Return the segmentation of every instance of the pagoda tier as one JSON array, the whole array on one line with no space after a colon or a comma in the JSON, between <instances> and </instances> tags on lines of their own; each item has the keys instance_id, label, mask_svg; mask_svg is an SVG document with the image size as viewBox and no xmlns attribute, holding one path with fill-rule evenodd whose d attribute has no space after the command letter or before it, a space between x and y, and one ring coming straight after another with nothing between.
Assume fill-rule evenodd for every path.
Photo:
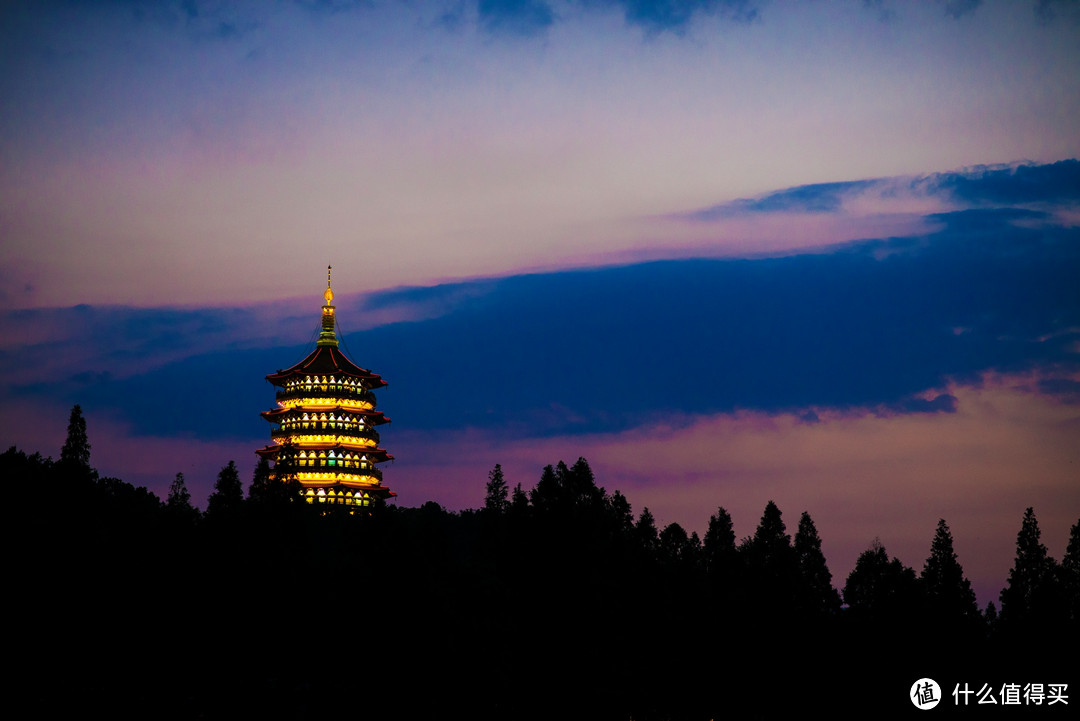
<instances>
[{"instance_id":1,"label":"pagoda tier","mask_svg":"<svg viewBox=\"0 0 1080 721\"><path fill-rule=\"evenodd\" d=\"M283 431L317 431L353 435L358 434L363 435L374 433L374 426L388 423L389 419L380 412L371 409L337 405L333 406L310 405L287 408L280 407L260 414L268 421L279 424ZM374 440L379 440L376 433Z\"/></svg>"},{"instance_id":2,"label":"pagoda tier","mask_svg":"<svg viewBox=\"0 0 1080 721\"><path fill-rule=\"evenodd\" d=\"M378 447L379 435L375 427L389 422L388 418L375 408L376 400L373 390L388 385L380 376L354 364L338 349L333 302L328 270L328 285L325 291L321 331L316 349L297 365L266 376L267 381L279 389L276 394L278 407L260 414L275 427L270 433L274 443L256 452L274 462L274 477L280 480L295 480L301 485L301 494L308 503L326 503L366 507L374 499L396 495L382 484L382 471L374 465L394 459L386 450Z\"/></svg>"},{"instance_id":3,"label":"pagoda tier","mask_svg":"<svg viewBox=\"0 0 1080 721\"><path fill-rule=\"evenodd\" d=\"M386 450L372 446L356 446L343 443L313 443L305 441L302 446L294 441L268 446L255 452L262 456L272 457L282 465L287 461L301 472L306 468L316 469L320 472L329 472L338 475L374 475L381 478L381 473L373 464L394 459Z\"/></svg>"}]
</instances>

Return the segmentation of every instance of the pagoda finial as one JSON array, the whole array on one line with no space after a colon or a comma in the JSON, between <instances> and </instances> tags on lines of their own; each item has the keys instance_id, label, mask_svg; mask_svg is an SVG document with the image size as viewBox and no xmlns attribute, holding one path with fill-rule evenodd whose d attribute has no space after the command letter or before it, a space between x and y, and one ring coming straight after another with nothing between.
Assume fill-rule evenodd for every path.
<instances>
[{"instance_id":1,"label":"pagoda finial","mask_svg":"<svg viewBox=\"0 0 1080 721\"><path fill-rule=\"evenodd\" d=\"M327 306L332 305L334 295L331 289L331 272L332 266L328 265L327 284L327 288L324 293L324 297Z\"/></svg>"},{"instance_id":2,"label":"pagoda finial","mask_svg":"<svg viewBox=\"0 0 1080 721\"><path fill-rule=\"evenodd\" d=\"M320 335L316 345L320 346L326 346L337 347L338 343L335 332L335 325L333 301L334 295L330 286L332 266L328 265L327 283L327 287L324 293L325 304L322 309L322 323Z\"/></svg>"}]
</instances>

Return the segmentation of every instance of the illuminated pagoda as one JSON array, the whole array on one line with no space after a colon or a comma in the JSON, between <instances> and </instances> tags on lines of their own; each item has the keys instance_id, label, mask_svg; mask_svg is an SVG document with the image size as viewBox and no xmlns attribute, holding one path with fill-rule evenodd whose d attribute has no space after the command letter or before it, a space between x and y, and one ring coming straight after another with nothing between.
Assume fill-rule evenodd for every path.
<instances>
[{"instance_id":1,"label":"illuminated pagoda","mask_svg":"<svg viewBox=\"0 0 1080 721\"><path fill-rule=\"evenodd\" d=\"M321 331L314 351L293 367L266 376L267 381L278 388L276 395L278 408L260 414L275 426L271 433L274 443L256 452L274 462L273 477L279 481L296 480L300 485L300 492L307 502L366 507L375 499L397 495L382 484L382 471L375 465L394 458L379 446L379 435L375 427L390 421L381 411L377 411L373 390L388 385L381 377L352 363L339 349L335 326L335 311L328 267L328 281L322 313Z\"/></svg>"}]
</instances>

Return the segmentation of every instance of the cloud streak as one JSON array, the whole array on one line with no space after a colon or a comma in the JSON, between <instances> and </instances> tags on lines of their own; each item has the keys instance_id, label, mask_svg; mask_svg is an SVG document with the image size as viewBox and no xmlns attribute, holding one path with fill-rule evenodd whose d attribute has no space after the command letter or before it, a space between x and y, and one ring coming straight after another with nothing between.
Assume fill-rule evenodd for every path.
<instances>
[{"instance_id":1,"label":"cloud streak","mask_svg":"<svg viewBox=\"0 0 1080 721\"><path fill-rule=\"evenodd\" d=\"M709 222L749 215L781 213L802 214L839 214L863 211L868 207L880 214L897 207L906 208L912 204L934 200L947 205L949 209L980 207L1064 206L1073 207L1080 205L1080 161L1070 159L1048 164L1017 164L975 167L958 171L917 176L883 178L803 185L771 192L756 198L738 199L671 216L676 219L701 222Z\"/></svg>"},{"instance_id":2,"label":"cloud streak","mask_svg":"<svg viewBox=\"0 0 1080 721\"><path fill-rule=\"evenodd\" d=\"M880 415L956 413L957 398L944 390L951 382L978 383L983 374L1041 371L1048 391L1065 392L1080 367L1080 292L1080 228L1057 224L1052 213L1018 208L973 208L933 215L934 233L840 245L827 252L750 260L689 259L461 282L342 298L338 315L348 331L344 340L356 361L390 380L391 416L417 429L498 428L515 437L539 437L621 431L655 422L739 410L801 413L808 421L828 410ZM86 407L111 407L120 416L146 419L137 426L149 434L183 433L202 438L249 437L260 427L256 413L238 418L235 408L262 408L267 402L262 376L305 356L318 320L315 301L234 309L178 309L82 308L10 312L0 318L9 341L0 360L12 397L49 396L58 404L80 402ZM189 403L213 410L207 415L157 413L180 390Z\"/></svg>"}]
</instances>

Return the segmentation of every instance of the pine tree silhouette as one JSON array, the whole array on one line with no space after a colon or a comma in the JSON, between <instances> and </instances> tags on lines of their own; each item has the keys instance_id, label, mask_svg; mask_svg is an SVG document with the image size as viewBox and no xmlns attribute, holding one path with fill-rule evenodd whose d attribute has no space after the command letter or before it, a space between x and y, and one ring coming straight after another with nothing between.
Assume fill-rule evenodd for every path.
<instances>
[{"instance_id":1,"label":"pine tree silhouette","mask_svg":"<svg viewBox=\"0 0 1080 721\"><path fill-rule=\"evenodd\" d=\"M208 517L220 517L235 514L241 510L243 503L243 491L235 461L230 462L220 471L212 493L208 500L207 513Z\"/></svg>"},{"instance_id":2,"label":"pine tree silhouette","mask_svg":"<svg viewBox=\"0 0 1080 721\"><path fill-rule=\"evenodd\" d=\"M75 404L70 413L66 439L60 454L60 460L62 464L75 466L88 469L89 465L91 446L88 440L86 422L82 414L81 405Z\"/></svg>"},{"instance_id":3,"label":"pine tree silhouette","mask_svg":"<svg viewBox=\"0 0 1080 721\"><path fill-rule=\"evenodd\" d=\"M834 613L840 609L840 597L838 591L832 586L832 577L821 549L821 541L815 525L808 512L803 511L794 540L794 546L802 587L800 595L801 604L805 610L815 613Z\"/></svg>"},{"instance_id":4,"label":"pine tree silhouette","mask_svg":"<svg viewBox=\"0 0 1080 721\"><path fill-rule=\"evenodd\" d=\"M485 510L500 515L505 513L510 508L509 493L509 488L502 471L501 464L496 464L489 474L485 498Z\"/></svg>"},{"instance_id":5,"label":"pine tree silhouette","mask_svg":"<svg viewBox=\"0 0 1080 721\"><path fill-rule=\"evenodd\" d=\"M927 559L921 574L921 579L931 612L935 618L947 623L972 622L980 618L974 592L964 573L954 549L952 533L944 519L940 519L932 542L930 555Z\"/></svg>"}]
</instances>

